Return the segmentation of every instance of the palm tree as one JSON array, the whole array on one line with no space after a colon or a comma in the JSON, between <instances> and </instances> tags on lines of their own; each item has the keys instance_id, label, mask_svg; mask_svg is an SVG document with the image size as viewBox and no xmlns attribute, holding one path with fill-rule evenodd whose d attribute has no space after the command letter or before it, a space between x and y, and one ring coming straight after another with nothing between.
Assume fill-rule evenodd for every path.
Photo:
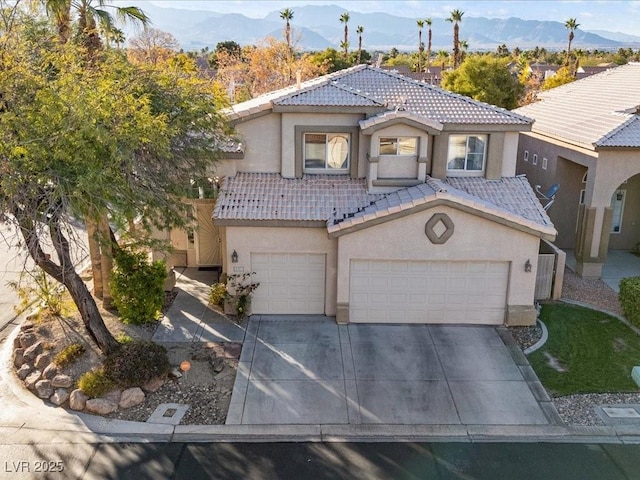
<instances>
[{"instance_id":1,"label":"palm tree","mask_svg":"<svg viewBox=\"0 0 640 480\"><path fill-rule=\"evenodd\" d=\"M345 59L347 58L348 54L348 49L349 45L348 38L348 22L350 18L349 14L345 11L340 17L340 22L344 24L344 40L341 44L341 46L344 50L344 55Z\"/></svg>"},{"instance_id":2,"label":"palm tree","mask_svg":"<svg viewBox=\"0 0 640 480\"><path fill-rule=\"evenodd\" d=\"M570 54L571 48L571 44L574 38L574 31L578 28L579 24L578 25L575 18L571 18L565 22L565 28L569 29L567 53L566 57L565 64L567 67L569 64Z\"/></svg>"},{"instance_id":3,"label":"palm tree","mask_svg":"<svg viewBox=\"0 0 640 480\"><path fill-rule=\"evenodd\" d=\"M418 20L416 21L418 28L419 39L418 44L418 72L422 72L422 54L424 50L424 45L422 41L422 29L424 26L424 20Z\"/></svg>"},{"instance_id":4,"label":"palm tree","mask_svg":"<svg viewBox=\"0 0 640 480\"><path fill-rule=\"evenodd\" d=\"M293 19L294 13L293 9L287 8L280 12L280 18L286 21L285 30L285 40L287 44L287 47L290 52L291 49L291 28L290 21Z\"/></svg>"},{"instance_id":5,"label":"palm tree","mask_svg":"<svg viewBox=\"0 0 640 480\"><path fill-rule=\"evenodd\" d=\"M356 30L356 32L358 36L358 49L357 60L357 64L361 63L362 43L362 34L364 30L363 26L359 25Z\"/></svg>"},{"instance_id":6,"label":"palm tree","mask_svg":"<svg viewBox=\"0 0 640 480\"><path fill-rule=\"evenodd\" d=\"M466 53L468 49L469 45L467 40L460 40L459 43L460 50L459 55L459 63L463 63L465 56L466 58Z\"/></svg>"},{"instance_id":7,"label":"palm tree","mask_svg":"<svg viewBox=\"0 0 640 480\"><path fill-rule=\"evenodd\" d=\"M459 28L459 24L462 20L463 12L457 9L452 11L450 17L445 20L452 23L453 23L453 65L456 69L460 62Z\"/></svg>"},{"instance_id":8,"label":"palm tree","mask_svg":"<svg viewBox=\"0 0 640 480\"><path fill-rule=\"evenodd\" d=\"M425 23L428 27L428 34L427 55L426 68L429 69L432 44L432 18L428 18L424 20Z\"/></svg>"},{"instance_id":9,"label":"palm tree","mask_svg":"<svg viewBox=\"0 0 640 480\"><path fill-rule=\"evenodd\" d=\"M441 71L444 71L446 62L449 57L449 53L445 50L439 50L437 54L436 61L440 62L441 66Z\"/></svg>"}]
</instances>

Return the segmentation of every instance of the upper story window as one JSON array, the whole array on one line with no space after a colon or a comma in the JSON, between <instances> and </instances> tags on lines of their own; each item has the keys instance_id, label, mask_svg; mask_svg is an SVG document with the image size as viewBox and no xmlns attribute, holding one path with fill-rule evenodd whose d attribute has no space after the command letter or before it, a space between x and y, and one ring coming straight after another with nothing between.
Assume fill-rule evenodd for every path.
<instances>
[{"instance_id":1,"label":"upper story window","mask_svg":"<svg viewBox=\"0 0 640 480\"><path fill-rule=\"evenodd\" d=\"M304 133L304 170L311 173L348 172L350 164L350 134L346 133Z\"/></svg>"},{"instance_id":2,"label":"upper story window","mask_svg":"<svg viewBox=\"0 0 640 480\"><path fill-rule=\"evenodd\" d=\"M417 149L418 141L417 137L380 137L379 154L381 155L398 156L417 156Z\"/></svg>"},{"instance_id":3,"label":"upper story window","mask_svg":"<svg viewBox=\"0 0 640 480\"><path fill-rule=\"evenodd\" d=\"M487 135L449 135L449 143L447 165L447 170L451 171L466 172L475 172L479 173L483 171L485 167L485 163L487 147Z\"/></svg>"}]
</instances>

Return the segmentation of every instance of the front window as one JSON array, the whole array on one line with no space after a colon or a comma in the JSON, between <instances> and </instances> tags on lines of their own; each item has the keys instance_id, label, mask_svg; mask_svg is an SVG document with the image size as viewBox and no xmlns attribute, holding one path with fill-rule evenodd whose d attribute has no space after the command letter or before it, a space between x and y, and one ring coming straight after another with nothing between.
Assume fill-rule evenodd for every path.
<instances>
[{"instance_id":1,"label":"front window","mask_svg":"<svg viewBox=\"0 0 640 480\"><path fill-rule=\"evenodd\" d=\"M404 156L417 156L417 137L380 137L379 154L381 155Z\"/></svg>"},{"instance_id":2,"label":"front window","mask_svg":"<svg viewBox=\"0 0 640 480\"><path fill-rule=\"evenodd\" d=\"M451 171L474 172L482 172L484 168L486 153L487 139L487 135L449 135L449 145L447 169Z\"/></svg>"},{"instance_id":3,"label":"front window","mask_svg":"<svg viewBox=\"0 0 640 480\"><path fill-rule=\"evenodd\" d=\"M337 133L304 133L304 170L331 172L345 172L349 170L349 143L350 138L349 134Z\"/></svg>"}]
</instances>

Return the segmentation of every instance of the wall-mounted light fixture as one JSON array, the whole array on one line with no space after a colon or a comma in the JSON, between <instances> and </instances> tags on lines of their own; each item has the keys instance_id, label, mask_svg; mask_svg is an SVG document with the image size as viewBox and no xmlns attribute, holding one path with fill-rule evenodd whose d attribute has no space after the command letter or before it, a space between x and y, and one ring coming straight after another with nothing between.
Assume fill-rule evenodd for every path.
<instances>
[{"instance_id":1,"label":"wall-mounted light fixture","mask_svg":"<svg viewBox=\"0 0 640 480\"><path fill-rule=\"evenodd\" d=\"M238 263L238 253L234 250L232 254L231 255L231 259L232 263Z\"/></svg>"},{"instance_id":2,"label":"wall-mounted light fixture","mask_svg":"<svg viewBox=\"0 0 640 480\"><path fill-rule=\"evenodd\" d=\"M530 273L532 270L532 265L529 259L528 258L524 266L525 272Z\"/></svg>"}]
</instances>

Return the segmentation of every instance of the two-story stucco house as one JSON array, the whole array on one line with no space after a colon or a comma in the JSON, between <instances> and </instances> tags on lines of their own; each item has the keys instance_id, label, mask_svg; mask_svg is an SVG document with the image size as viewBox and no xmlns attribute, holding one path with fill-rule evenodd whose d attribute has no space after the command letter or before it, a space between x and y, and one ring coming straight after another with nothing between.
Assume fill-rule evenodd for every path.
<instances>
[{"instance_id":1,"label":"two-story stucco house","mask_svg":"<svg viewBox=\"0 0 640 480\"><path fill-rule=\"evenodd\" d=\"M541 185L543 191L556 183L560 187L549 213L558 231L557 247L574 250L576 259L576 271L584 277L599 278L609 249L631 250L640 240L640 63L630 63L554 89L541 93L538 101L515 111L536 120L531 131L520 134L517 169L529 179L533 185Z\"/></svg>"},{"instance_id":2,"label":"two-story stucco house","mask_svg":"<svg viewBox=\"0 0 640 480\"><path fill-rule=\"evenodd\" d=\"M541 239L553 239L557 233L526 179L515 175L518 133L531 130L530 119L384 70L362 65L322 77L233 106L227 113L243 142L243 154L223 161L217 171L223 178L212 220L222 231L223 270L230 274L253 272L260 285L253 295L253 314L322 314L336 317L337 322L527 324L535 322L534 292L538 251Z\"/></svg>"}]
</instances>

